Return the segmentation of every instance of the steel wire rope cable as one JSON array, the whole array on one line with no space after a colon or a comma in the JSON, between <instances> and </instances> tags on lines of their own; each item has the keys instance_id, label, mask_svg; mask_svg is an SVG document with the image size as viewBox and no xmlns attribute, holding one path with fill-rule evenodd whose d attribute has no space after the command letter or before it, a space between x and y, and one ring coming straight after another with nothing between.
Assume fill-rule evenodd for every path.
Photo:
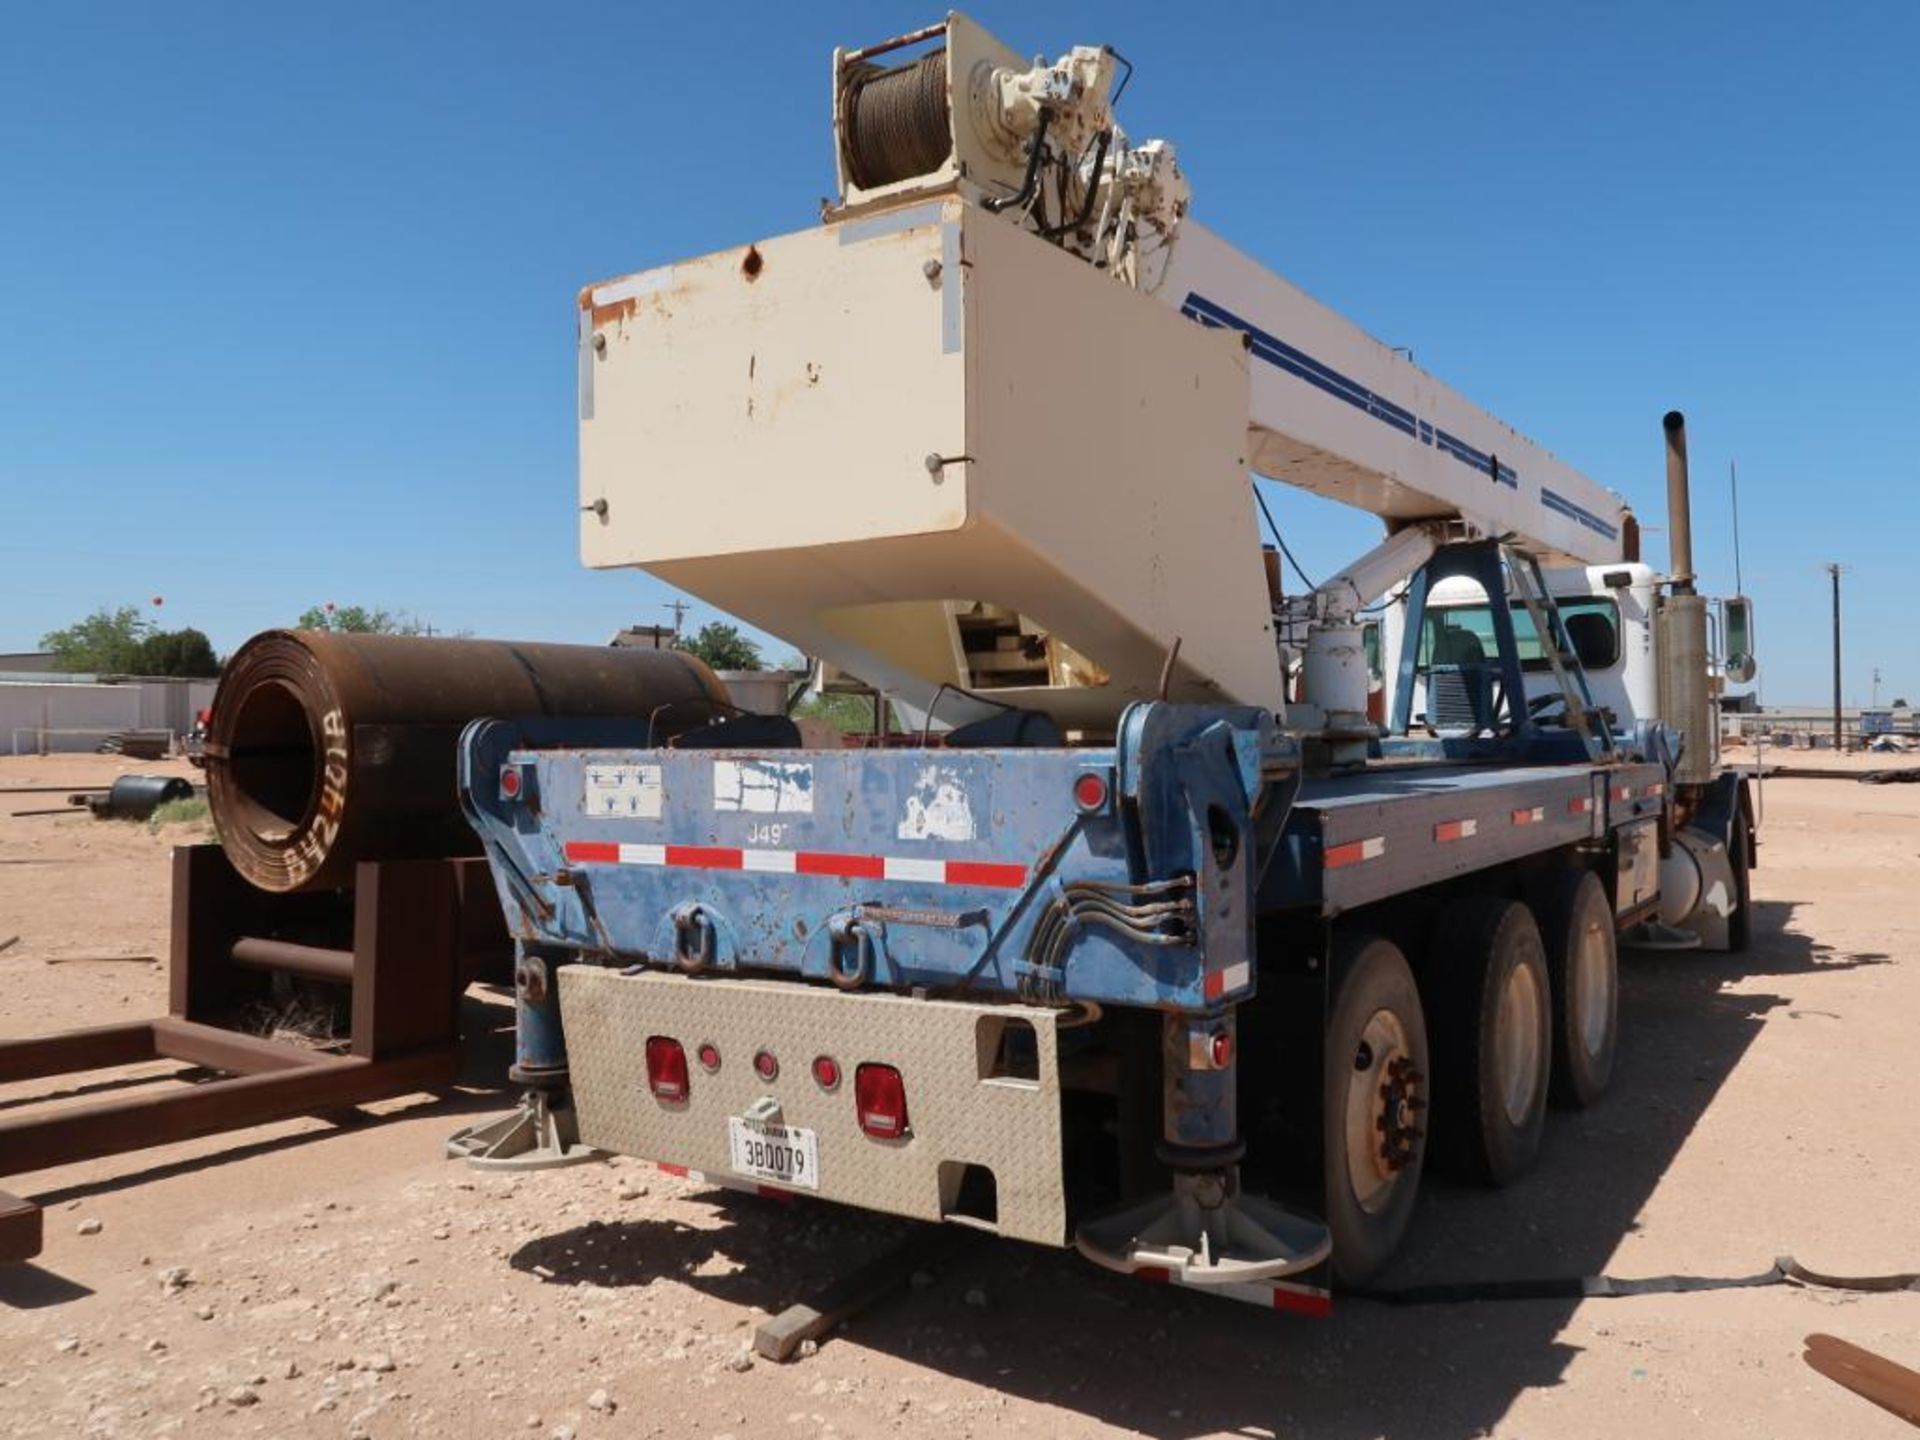
<instances>
[{"instance_id":1,"label":"steel wire rope cable","mask_svg":"<svg viewBox=\"0 0 1920 1440\"><path fill-rule=\"evenodd\" d=\"M946 160L952 148L945 48L938 48L912 62L855 79L849 85L844 107L847 117L847 158L854 183L868 190L934 171Z\"/></svg>"}]
</instances>

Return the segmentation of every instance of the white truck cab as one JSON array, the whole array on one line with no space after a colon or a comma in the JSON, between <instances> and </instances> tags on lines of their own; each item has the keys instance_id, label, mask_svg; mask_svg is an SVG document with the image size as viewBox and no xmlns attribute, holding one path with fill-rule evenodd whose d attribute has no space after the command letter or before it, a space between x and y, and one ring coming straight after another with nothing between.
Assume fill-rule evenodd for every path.
<instances>
[{"instance_id":1,"label":"white truck cab","mask_svg":"<svg viewBox=\"0 0 1920 1440\"><path fill-rule=\"evenodd\" d=\"M1546 570L1545 577L1586 675L1595 704L1605 710L1615 734L1629 730L1637 719L1659 715L1657 655L1653 631L1658 573L1641 562ZM1438 657L1451 660L1491 658L1498 653L1486 593L1474 580L1458 577L1437 582L1431 593L1415 671L1413 713L1417 722L1426 716L1425 669ZM1529 701L1560 694L1550 664L1523 604L1511 601ZM1386 713L1391 714L1407 609L1404 595L1386 604L1381 617L1382 663Z\"/></svg>"}]
</instances>

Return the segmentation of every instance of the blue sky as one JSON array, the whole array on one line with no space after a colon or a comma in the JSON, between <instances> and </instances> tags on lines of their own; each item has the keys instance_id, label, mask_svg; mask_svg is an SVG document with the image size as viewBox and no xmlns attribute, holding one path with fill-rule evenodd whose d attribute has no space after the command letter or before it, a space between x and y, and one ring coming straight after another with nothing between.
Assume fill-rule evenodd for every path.
<instances>
[{"instance_id":1,"label":"blue sky","mask_svg":"<svg viewBox=\"0 0 1920 1440\"><path fill-rule=\"evenodd\" d=\"M158 619L205 628L222 650L325 599L411 609L443 629L596 642L621 623L666 621L669 590L637 572L584 572L575 553L573 294L583 282L809 225L832 180L828 52L935 18L932 6L54 5L11 6L0 68L0 650L22 647L98 605L166 599ZM1698 561L1713 589L1733 586L1724 476L1739 461L1745 585L1759 604L1765 698L1818 702L1829 684L1824 559L1847 563L1847 698L1920 696L1910 558L1919 539L1920 258L1920 6L1887 4L1038 6L983 2L973 12L1019 50L1111 42L1139 66L1122 112L1131 133L1175 139L1205 221L1633 502L1649 526L1663 519L1660 413L1679 405L1691 419ZM1308 569L1328 570L1375 538L1373 520L1270 488L1279 520Z\"/></svg>"}]
</instances>

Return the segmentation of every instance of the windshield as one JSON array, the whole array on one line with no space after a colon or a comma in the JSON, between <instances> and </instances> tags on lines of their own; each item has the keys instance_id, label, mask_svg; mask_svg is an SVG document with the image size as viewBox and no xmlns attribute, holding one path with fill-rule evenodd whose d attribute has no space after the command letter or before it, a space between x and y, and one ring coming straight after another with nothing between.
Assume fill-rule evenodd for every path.
<instances>
[{"instance_id":1,"label":"windshield","mask_svg":"<svg viewBox=\"0 0 1920 1440\"><path fill-rule=\"evenodd\" d=\"M1496 660L1499 653L1489 603L1428 607L1423 628L1418 664L1423 671L1435 664L1462 664ZM1589 596L1558 599L1560 617L1585 671L1610 669L1620 658L1618 607L1610 597ZM1544 671L1550 668L1545 648L1523 604L1515 600L1511 605L1516 642L1523 671Z\"/></svg>"}]
</instances>

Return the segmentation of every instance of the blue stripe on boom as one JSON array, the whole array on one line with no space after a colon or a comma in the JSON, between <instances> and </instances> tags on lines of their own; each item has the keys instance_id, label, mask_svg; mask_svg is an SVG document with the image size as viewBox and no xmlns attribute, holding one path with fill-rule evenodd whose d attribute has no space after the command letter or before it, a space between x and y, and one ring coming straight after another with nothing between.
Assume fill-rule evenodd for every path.
<instances>
[{"instance_id":1,"label":"blue stripe on boom","mask_svg":"<svg viewBox=\"0 0 1920 1440\"><path fill-rule=\"evenodd\" d=\"M1182 314L1211 328L1231 328L1245 335L1254 354L1263 361L1347 403L1423 444L1434 445L1445 453L1496 482L1517 490L1519 486L1518 473L1504 464L1495 468L1494 458L1418 418L1412 412L1193 291L1182 304Z\"/></svg>"},{"instance_id":2,"label":"blue stripe on boom","mask_svg":"<svg viewBox=\"0 0 1920 1440\"><path fill-rule=\"evenodd\" d=\"M1542 502L1547 508L1574 520L1585 528L1610 540L1618 538L1618 527L1607 522L1598 516L1551 490L1542 487L1541 494Z\"/></svg>"},{"instance_id":3,"label":"blue stripe on boom","mask_svg":"<svg viewBox=\"0 0 1920 1440\"><path fill-rule=\"evenodd\" d=\"M1506 465L1499 465L1496 475L1494 457L1437 428L1435 434L1438 446L1457 460L1511 488L1518 488L1518 474Z\"/></svg>"},{"instance_id":4,"label":"blue stripe on boom","mask_svg":"<svg viewBox=\"0 0 1920 1440\"><path fill-rule=\"evenodd\" d=\"M1417 419L1412 412L1192 291L1182 306L1182 313L1217 328L1232 328L1246 335L1256 356L1414 438L1418 438Z\"/></svg>"}]
</instances>

